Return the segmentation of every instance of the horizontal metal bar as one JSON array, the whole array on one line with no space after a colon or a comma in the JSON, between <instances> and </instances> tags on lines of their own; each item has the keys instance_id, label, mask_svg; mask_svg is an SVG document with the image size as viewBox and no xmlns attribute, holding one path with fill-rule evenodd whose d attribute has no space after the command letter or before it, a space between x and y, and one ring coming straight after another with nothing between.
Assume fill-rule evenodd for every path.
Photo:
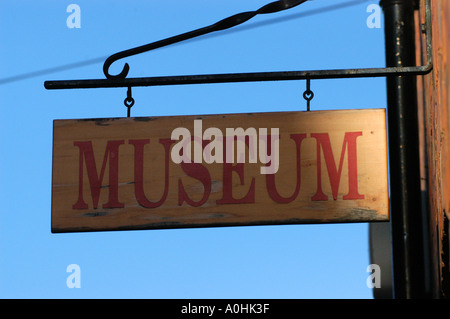
<instances>
[{"instance_id":1,"label":"horizontal metal bar","mask_svg":"<svg viewBox=\"0 0 450 319\"><path fill-rule=\"evenodd\" d=\"M266 72L248 73L211 74L201 75L167 76L132 78L125 78L115 77L103 79L69 80L45 81L44 85L46 89L71 89L94 88L128 87L149 86L179 85L194 84L223 83L246 82L273 81L300 80L309 79L327 79L377 77L402 76L413 75L424 75L429 73L433 68L431 18L430 0L425 0L425 20L424 31L426 38L426 49L427 65L418 66L377 68L345 69L326 70L294 71Z\"/></svg>"},{"instance_id":2,"label":"horizontal metal bar","mask_svg":"<svg viewBox=\"0 0 450 319\"><path fill-rule=\"evenodd\" d=\"M72 80L45 81L44 85L46 89L71 89L94 88L128 87L149 86L179 85L194 84L226 83L241 82L279 81L312 79L327 79L377 77L417 75L423 75L429 73L432 69L432 64L428 63L426 66L378 68L358 69L313 70L309 71L291 71L269 72L245 73L214 74L196 75L131 78Z\"/></svg>"}]
</instances>

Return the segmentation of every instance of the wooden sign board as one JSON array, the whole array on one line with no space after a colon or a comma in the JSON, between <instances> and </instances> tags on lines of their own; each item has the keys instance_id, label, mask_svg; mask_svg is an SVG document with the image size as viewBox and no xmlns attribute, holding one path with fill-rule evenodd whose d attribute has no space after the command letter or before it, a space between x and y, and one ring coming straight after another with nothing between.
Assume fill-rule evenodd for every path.
<instances>
[{"instance_id":1,"label":"wooden sign board","mask_svg":"<svg viewBox=\"0 0 450 319\"><path fill-rule=\"evenodd\" d=\"M71 232L226 226L385 221L389 219L386 127L385 110L380 109L211 115L68 120L54 120L52 199L52 232Z\"/></svg>"}]
</instances>

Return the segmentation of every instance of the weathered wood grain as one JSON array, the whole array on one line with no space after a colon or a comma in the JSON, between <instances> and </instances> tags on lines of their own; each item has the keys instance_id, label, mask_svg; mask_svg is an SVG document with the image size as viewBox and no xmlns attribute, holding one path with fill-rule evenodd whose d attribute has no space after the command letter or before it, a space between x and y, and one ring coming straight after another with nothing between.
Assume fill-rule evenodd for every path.
<instances>
[{"instance_id":1,"label":"weathered wood grain","mask_svg":"<svg viewBox=\"0 0 450 319\"><path fill-rule=\"evenodd\" d=\"M385 111L381 109L237 114L78 120L54 120L54 129L52 196L52 232L68 232L251 225L381 221L389 219L388 200L386 130ZM196 164L175 164L170 157L166 159L166 146L169 151L177 141L170 141L172 131L178 127L186 127L193 135L195 119L201 119L203 131L210 127L218 128L224 133L229 128L279 128L279 170L272 176L260 174L261 162L241 164L206 163ZM89 176L88 160L79 143L91 142L96 173ZM357 170L357 199L343 199L350 196L351 169ZM333 156L326 161L326 144L321 144L318 151L319 134L326 134L329 139ZM94 209L92 181L100 180L98 204ZM167 196L159 206L153 208L142 206L142 199L156 204L167 192ZM320 157L320 184L326 200L318 195L318 153ZM330 169L339 183L333 187L337 191L335 200L329 174ZM108 141L116 141L116 152L106 152ZM354 146L350 138L344 143L345 134L354 132ZM137 179L140 163L142 164L142 184ZM300 182L297 194L297 162L300 169ZM353 146L356 151L349 166L349 156ZM116 182L114 176L114 163L117 163ZM167 168L169 175L167 188L165 181ZM80 206L80 196L87 207ZM138 155L139 143L144 151ZM137 187L144 191L137 195ZM136 162L139 155L144 160ZM295 135L299 144L298 153Z\"/></svg>"}]
</instances>

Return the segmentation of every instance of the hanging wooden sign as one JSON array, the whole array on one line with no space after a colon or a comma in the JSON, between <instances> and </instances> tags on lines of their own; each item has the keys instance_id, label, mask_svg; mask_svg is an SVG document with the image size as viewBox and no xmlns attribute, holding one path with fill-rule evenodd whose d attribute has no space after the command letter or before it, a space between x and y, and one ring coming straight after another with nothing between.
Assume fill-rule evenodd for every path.
<instances>
[{"instance_id":1,"label":"hanging wooden sign","mask_svg":"<svg viewBox=\"0 0 450 319\"><path fill-rule=\"evenodd\" d=\"M208 115L196 116L148 117L101 119L54 120L52 199L52 232L69 232L228 226L251 225L385 221L389 219L386 127L385 110L381 109Z\"/></svg>"}]
</instances>

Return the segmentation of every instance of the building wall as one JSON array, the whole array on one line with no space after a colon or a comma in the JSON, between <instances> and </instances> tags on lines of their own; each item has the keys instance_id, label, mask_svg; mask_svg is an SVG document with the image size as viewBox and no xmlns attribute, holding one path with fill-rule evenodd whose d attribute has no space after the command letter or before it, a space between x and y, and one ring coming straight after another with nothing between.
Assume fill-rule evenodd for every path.
<instances>
[{"instance_id":1,"label":"building wall","mask_svg":"<svg viewBox=\"0 0 450 319\"><path fill-rule=\"evenodd\" d=\"M449 48L450 42L450 1L446 0L431 0L433 71L427 75L418 77L418 83L419 117L422 130L420 138L421 144L422 168L422 186L424 190L428 189L427 196L430 215L430 227L429 232L432 239L429 250L435 273L435 278L431 278L430 282L435 283L431 289L435 297L450 297L449 282L449 249L448 222L450 215L450 140L449 136L450 108L448 93L450 89L450 52ZM417 33L419 63L423 64L426 60L425 39L420 27L425 21L423 9L421 9L418 16ZM422 0L419 7L424 8Z\"/></svg>"}]
</instances>

